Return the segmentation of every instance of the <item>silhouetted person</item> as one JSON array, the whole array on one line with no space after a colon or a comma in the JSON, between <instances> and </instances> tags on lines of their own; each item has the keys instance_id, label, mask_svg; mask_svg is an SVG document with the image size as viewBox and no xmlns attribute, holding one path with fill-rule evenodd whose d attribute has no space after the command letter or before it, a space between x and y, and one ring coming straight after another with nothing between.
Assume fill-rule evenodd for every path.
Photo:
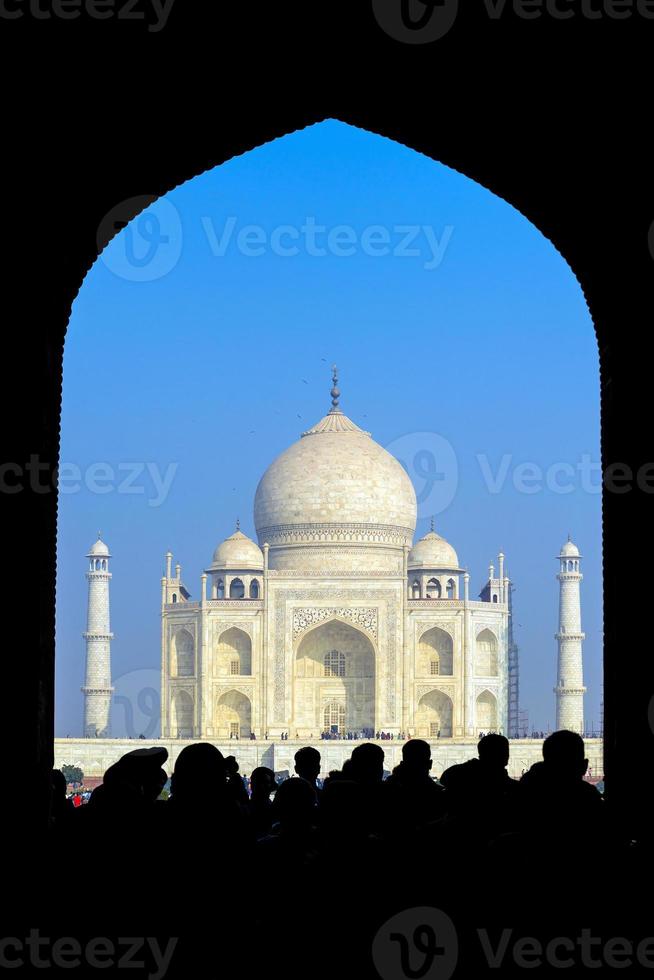
<instances>
[{"instance_id":1,"label":"silhouetted person","mask_svg":"<svg viewBox=\"0 0 654 980\"><path fill-rule=\"evenodd\" d=\"M225 758L226 775L228 790L235 802L242 806L247 807L249 800L248 795L239 772L239 764L237 760L232 754Z\"/></svg>"},{"instance_id":2,"label":"silhouetted person","mask_svg":"<svg viewBox=\"0 0 654 980\"><path fill-rule=\"evenodd\" d=\"M421 739L412 739L402 746L402 761L384 783L384 814L386 833L396 836L404 834L431 821L439 819L444 813L444 790L430 776L432 765L430 744Z\"/></svg>"},{"instance_id":3,"label":"silhouetted person","mask_svg":"<svg viewBox=\"0 0 654 980\"><path fill-rule=\"evenodd\" d=\"M79 924L80 933L93 929L93 920L107 922L107 929L127 930L155 928L158 913L157 900L162 894L157 884L164 865L161 831L161 820L167 804L156 800L168 777L162 767L168 756L167 750L162 747L136 749L124 755L105 772L102 784L94 789L88 804L75 809L69 832L79 853L102 854L102 887L95 892L91 903L87 889L81 889L69 913Z\"/></svg>"},{"instance_id":4,"label":"silhouetted person","mask_svg":"<svg viewBox=\"0 0 654 980\"><path fill-rule=\"evenodd\" d=\"M500 833L512 830L517 822L516 805L519 783L510 777L506 769L509 759L509 742L505 736L493 732L481 737L477 747L479 757L448 768L439 778L446 791L445 800L448 818L455 821L464 828L466 833L473 833L478 840L489 840Z\"/></svg>"},{"instance_id":5,"label":"silhouetted person","mask_svg":"<svg viewBox=\"0 0 654 980\"><path fill-rule=\"evenodd\" d=\"M158 884L165 896L164 908L161 914L162 928L169 930L168 935L178 935L177 930L192 936L193 967L189 975L202 975L202 965L215 955L215 924L217 915L230 942L221 947L221 964L224 957L237 956L238 943L244 940L240 929L244 926L238 911L244 907L252 884L254 837L247 809L236 802L234 793L228 782L227 760L215 745L200 742L185 746L177 758L171 780L171 798L164 804L166 833L162 841L162 853L166 854L166 870ZM207 903L176 900L187 893L194 874L212 890L212 901ZM240 776L236 772L236 778L242 787ZM177 925L180 918L184 926Z\"/></svg>"},{"instance_id":6,"label":"silhouetted person","mask_svg":"<svg viewBox=\"0 0 654 980\"><path fill-rule=\"evenodd\" d=\"M381 746L371 743L365 743L354 748L348 764L344 765L343 770L344 775L361 786L363 791L362 800L363 813L368 833L380 833L383 820L383 809L382 788L384 772L384 752Z\"/></svg>"},{"instance_id":7,"label":"silhouetted person","mask_svg":"<svg viewBox=\"0 0 654 980\"><path fill-rule=\"evenodd\" d=\"M251 793L248 807L253 830L255 837L260 838L271 832L273 815L271 796L276 787L274 772L266 767L257 767L252 772L250 781Z\"/></svg>"},{"instance_id":8,"label":"silhouetted person","mask_svg":"<svg viewBox=\"0 0 654 980\"><path fill-rule=\"evenodd\" d=\"M317 779L319 775L321 767L321 756L318 750L310 746L307 746L300 749L295 753L294 760L295 763L294 767L296 774L307 781L314 788L319 801L321 792L317 785Z\"/></svg>"},{"instance_id":9,"label":"silhouetted person","mask_svg":"<svg viewBox=\"0 0 654 980\"><path fill-rule=\"evenodd\" d=\"M522 819L525 827L539 832L545 837L558 842L564 839L574 842L601 832L603 828L604 801L593 785L583 779L588 767L583 738L578 734L564 729L550 735L543 743L543 761L534 764L519 781Z\"/></svg>"},{"instance_id":10,"label":"silhouetted person","mask_svg":"<svg viewBox=\"0 0 654 980\"><path fill-rule=\"evenodd\" d=\"M384 751L381 747L373 743L364 743L353 750L350 761L349 777L361 785L372 785L381 783L383 776Z\"/></svg>"},{"instance_id":11,"label":"silhouetted person","mask_svg":"<svg viewBox=\"0 0 654 980\"><path fill-rule=\"evenodd\" d=\"M279 882L292 889L292 879L289 875L300 874L316 855L316 842L317 800L314 788L302 778L288 778L277 789L272 809L273 825L272 832L257 843L257 861L260 865L263 888L268 880Z\"/></svg>"}]
</instances>

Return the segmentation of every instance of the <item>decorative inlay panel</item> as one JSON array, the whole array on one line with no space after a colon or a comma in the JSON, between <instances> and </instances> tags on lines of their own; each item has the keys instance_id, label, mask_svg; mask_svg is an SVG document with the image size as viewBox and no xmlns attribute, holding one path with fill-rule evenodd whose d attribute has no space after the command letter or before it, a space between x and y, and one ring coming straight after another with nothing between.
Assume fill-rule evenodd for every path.
<instances>
[{"instance_id":1,"label":"decorative inlay panel","mask_svg":"<svg viewBox=\"0 0 654 980\"><path fill-rule=\"evenodd\" d=\"M432 684L416 684L416 698L418 702L425 695L433 692L438 693L442 693L451 699L453 698L455 684L439 684L438 687Z\"/></svg>"},{"instance_id":2,"label":"decorative inlay panel","mask_svg":"<svg viewBox=\"0 0 654 980\"><path fill-rule=\"evenodd\" d=\"M377 609L373 607L343 607L301 607L293 609L293 634L294 640L307 629L333 618L345 620L355 626L365 630L376 639L378 630Z\"/></svg>"},{"instance_id":3,"label":"decorative inlay panel","mask_svg":"<svg viewBox=\"0 0 654 980\"><path fill-rule=\"evenodd\" d=\"M245 632L252 640L253 631L253 627L250 622L238 621L228 621L218 620L213 622L214 641L217 641L223 633L233 628Z\"/></svg>"},{"instance_id":4,"label":"decorative inlay panel","mask_svg":"<svg viewBox=\"0 0 654 980\"><path fill-rule=\"evenodd\" d=\"M454 638L455 632L455 627L453 623L443 622L439 620L434 620L432 621L420 621L416 623L416 628L419 635L419 639L421 639L425 632L435 628L442 630L452 638Z\"/></svg>"},{"instance_id":5,"label":"decorative inlay panel","mask_svg":"<svg viewBox=\"0 0 654 980\"><path fill-rule=\"evenodd\" d=\"M214 699L218 699L227 693L233 691L246 697L252 701L254 690L254 684L245 682L239 679L237 683L233 684L228 684L214 685L212 689L213 691Z\"/></svg>"}]
</instances>

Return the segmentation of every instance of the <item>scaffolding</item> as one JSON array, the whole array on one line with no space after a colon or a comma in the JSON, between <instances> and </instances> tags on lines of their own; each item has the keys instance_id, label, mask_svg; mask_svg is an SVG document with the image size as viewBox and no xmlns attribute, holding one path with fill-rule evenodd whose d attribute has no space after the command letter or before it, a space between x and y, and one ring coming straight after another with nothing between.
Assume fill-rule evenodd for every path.
<instances>
[{"instance_id":1,"label":"scaffolding","mask_svg":"<svg viewBox=\"0 0 654 980\"><path fill-rule=\"evenodd\" d=\"M514 639L513 622L513 594L514 588L513 583L509 581L507 598L508 610L508 631L507 635L508 657L508 732L511 737L520 737L521 725L522 720L519 703L519 651Z\"/></svg>"}]
</instances>

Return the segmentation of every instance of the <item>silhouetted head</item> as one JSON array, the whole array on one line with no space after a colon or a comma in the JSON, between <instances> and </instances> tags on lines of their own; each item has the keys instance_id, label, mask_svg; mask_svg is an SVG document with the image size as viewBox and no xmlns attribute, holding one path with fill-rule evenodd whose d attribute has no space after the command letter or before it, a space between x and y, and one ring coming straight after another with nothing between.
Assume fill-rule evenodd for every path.
<instances>
[{"instance_id":1,"label":"silhouetted head","mask_svg":"<svg viewBox=\"0 0 654 980\"><path fill-rule=\"evenodd\" d=\"M504 736L496 733L492 733L482 737L477 745L479 760L487 766L500 769L504 769L508 763L509 759L509 744L508 739Z\"/></svg>"},{"instance_id":2,"label":"silhouetted head","mask_svg":"<svg viewBox=\"0 0 654 980\"><path fill-rule=\"evenodd\" d=\"M356 747L352 753L348 773L348 778L353 778L356 782L364 784L381 782L383 778L384 751L381 747L373 743L366 743Z\"/></svg>"},{"instance_id":3,"label":"silhouetted head","mask_svg":"<svg viewBox=\"0 0 654 980\"><path fill-rule=\"evenodd\" d=\"M253 770L250 780L250 784L253 797L265 797L267 800L275 787L275 779L274 772L270 769L266 767L258 767Z\"/></svg>"},{"instance_id":4,"label":"silhouetted head","mask_svg":"<svg viewBox=\"0 0 654 980\"><path fill-rule=\"evenodd\" d=\"M288 778L278 787L273 804L273 819L279 821L282 831L306 830L312 825L316 814L316 793L314 787L303 778Z\"/></svg>"},{"instance_id":5,"label":"silhouetted head","mask_svg":"<svg viewBox=\"0 0 654 980\"><path fill-rule=\"evenodd\" d=\"M66 798L67 786L66 778L63 772L58 769L51 769L51 781L53 800L60 802Z\"/></svg>"},{"instance_id":6,"label":"silhouetted head","mask_svg":"<svg viewBox=\"0 0 654 980\"><path fill-rule=\"evenodd\" d=\"M402 749L402 757L404 765L412 770L428 774L432 766L431 753L431 749L428 743L421 739L411 739L404 743Z\"/></svg>"},{"instance_id":7,"label":"silhouetted head","mask_svg":"<svg viewBox=\"0 0 654 980\"><path fill-rule=\"evenodd\" d=\"M585 748L583 738L577 733L566 730L560 730L547 737L543 744L543 760L548 769L562 776L582 777L586 773L588 766L588 761L585 757Z\"/></svg>"},{"instance_id":8,"label":"silhouetted head","mask_svg":"<svg viewBox=\"0 0 654 980\"><path fill-rule=\"evenodd\" d=\"M295 764L294 768L297 775L314 784L321 770L321 756L318 750L310 746L306 746L298 750L294 757Z\"/></svg>"},{"instance_id":9,"label":"silhouetted head","mask_svg":"<svg viewBox=\"0 0 654 980\"><path fill-rule=\"evenodd\" d=\"M157 799L168 777L162 767L169 755L164 747L154 747L134 750L124 755L104 773L103 783L110 797L115 799L120 798L125 803L137 799L147 803Z\"/></svg>"},{"instance_id":10,"label":"silhouetted head","mask_svg":"<svg viewBox=\"0 0 654 980\"><path fill-rule=\"evenodd\" d=\"M228 776L236 775L239 771L239 764L235 756L231 755L224 758L224 763L226 771Z\"/></svg>"},{"instance_id":11,"label":"silhouetted head","mask_svg":"<svg viewBox=\"0 0 654 980\"><path fill-rule=\"evenodd\" d=\"M184 802L193 797L209 797L213 798L223 796L225 792L226 769L224 755L211 743L195 743L184 748L177 758L171 781L171 793L174 800Z\"/></svg>"}]
</instances>

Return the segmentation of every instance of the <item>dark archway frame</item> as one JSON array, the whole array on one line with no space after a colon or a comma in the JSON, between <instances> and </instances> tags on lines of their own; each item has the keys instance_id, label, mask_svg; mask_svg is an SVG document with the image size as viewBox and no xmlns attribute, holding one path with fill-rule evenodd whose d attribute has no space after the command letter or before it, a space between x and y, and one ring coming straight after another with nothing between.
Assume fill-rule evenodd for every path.
<instances>
[{"instance_id":1,"label":"dark archway frame","mask_svg":"<svg viewBox=\"0 0 654 980\"><path fill-rule=\"evenodd\" d=\"M92 198L84 194L71 201L58 255L42 273L41 296L28 298L37 323L22 352L30 396L21 428L12 433L13 459L29 459L33 453L53 468L58 457L63 345L71 305L98 253L96 233L104 215L121 201L149 191L154 198L213 167L268 141L331 116L396 140L472 178L515 207L549 239L568 262L582 287L597 333L600 358L602 458L604 468L618 461L635 469L647 459L633 422L642 380L628 342L625 319L633 331L642 319L629 285L644 269L633 270L626 255L607 256L597 233L598 222L589 199L575 197L575 183L556 171L565 153L552 154L529 169L529 154L507 164L489 139L454 132L451 118L438 127L429 116L413 117L389 106L343 111L336 102L329 112L299 110L232 116L225 112L216 128L190 139L187 132L169 155L162 154L158 144L132 161L123 160L113 173L103 170ZM636 530L648 527L649 495L638 492L603 494L605 634L605 720L607 789L635 834L641 823L648 824L652 793L644 776L652 746L648 704L654 687L654 658L640 654L640 628L625 615L622 582L626 547L641 541ZM35 797L34 818L37 830L44 827L47 808L47 772L52 763L54 684L54 622L56 550L56 495L27 489L16 501L15 514L30 543L14 569L21 578L38 562L38 607L39 613L20 630L23 650L27 630L29 655L7 665L6 678L22 708L14 733ZM633 582L633 606L646 610L649 596L644 580ZM609 200L604 213L617 217L620 194ZM636 652L626 677L624 649ZM625 220L623 234L637 230L635 219ZM647 228L643 218L640 229L645 239ZM643 265L650 260L644 243ZM57 175L65 186L64 172Z\"/></svg>"}]
</instances>

